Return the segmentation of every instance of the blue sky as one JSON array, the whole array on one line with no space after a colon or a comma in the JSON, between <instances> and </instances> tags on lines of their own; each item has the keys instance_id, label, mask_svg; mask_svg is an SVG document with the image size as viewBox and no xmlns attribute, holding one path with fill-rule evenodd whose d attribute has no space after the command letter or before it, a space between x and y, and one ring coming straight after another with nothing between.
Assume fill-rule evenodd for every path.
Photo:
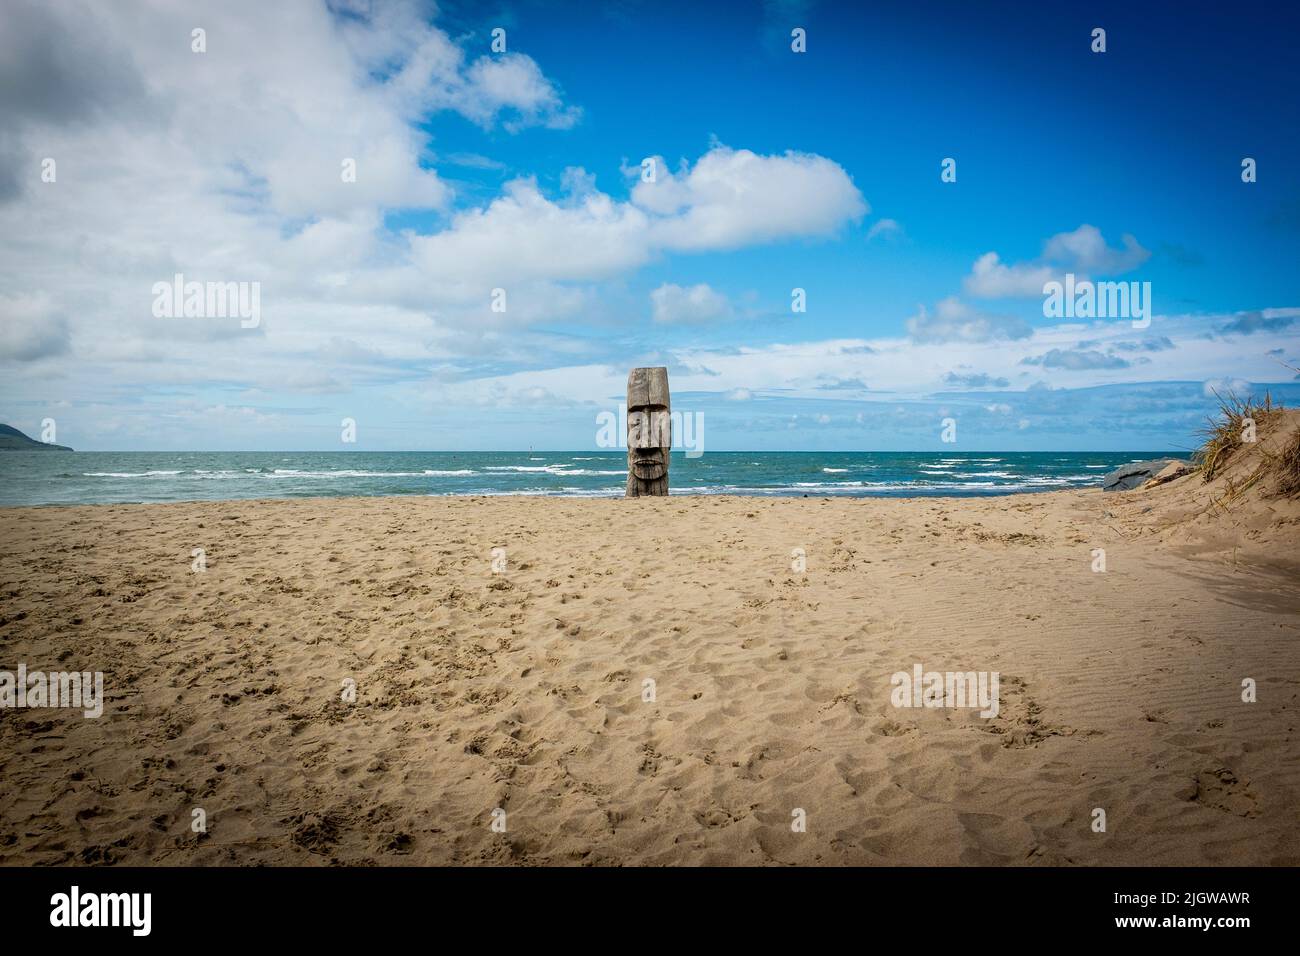
<instances>
[{"instance_id":1,"label":"blue sky","mask_svg":"<svg viewBox=\"0 0 1300 956\"><path fill-rule=\"evenodd\" d=\"M1026 4L1015 10L971 4L858 3L375 3L198 4L192 12L18 2L1 12L5 74L0 162L0 234L0 418L34 434L53 417L60 442L86 449L590 449L599 411L616 409L629 366L667 364L677 409L705 415L707 449L936 449L944 417L958 422L958 449L1187 449L1223 390L1299 400L1300 288L1300 106L1294 12L1203 4ZM1128 318L1046 319L1042 283L1063 276L1150 284L1153 316L1140 330ZM154 285L180 272L187 280L260 284L260 318L154 315ZM342 418L356 420L356 444L340 444ZM1242 182L1242 158L1257 161L1257 182ZM1091 52L1093 27L1106 29L1106 52ZM356 159L356 182L339 181L344 158ZM806 30L807 52L790 50L794 27ZM654 157L655 183L640 182L642 160ZM807 312L790 311L794 288L805 290ZM956 160L956 182L940 180L943 159ZM506 52L490 49L493 29L505 29ZM40 178L47 158L57 160L57 182ZM205 29L206 50L192 49L193 28ZM506 311L492 311L494 289L505 290Z\"/></svg>"}]
</instances>

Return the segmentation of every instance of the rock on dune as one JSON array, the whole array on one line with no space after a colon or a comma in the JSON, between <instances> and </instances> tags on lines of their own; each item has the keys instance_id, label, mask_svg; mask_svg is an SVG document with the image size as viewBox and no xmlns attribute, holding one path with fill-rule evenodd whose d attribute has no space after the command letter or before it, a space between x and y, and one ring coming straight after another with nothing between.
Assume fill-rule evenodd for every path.
<instances>
[{"instance_id":1,"label":"rock on dune","mask_svg":"<svg viewBox=\"0 0 1300 956\"><path fill-rule=\"evenodd\" d=\"M1126 464L1107 474L1103 480L1103 491L1125 491L1140 487L1149 480L1154 479L1171 465L1179 465L1190 469L1188 463L1168 458L1163 458Z\"/></svg>"}]
</instances>

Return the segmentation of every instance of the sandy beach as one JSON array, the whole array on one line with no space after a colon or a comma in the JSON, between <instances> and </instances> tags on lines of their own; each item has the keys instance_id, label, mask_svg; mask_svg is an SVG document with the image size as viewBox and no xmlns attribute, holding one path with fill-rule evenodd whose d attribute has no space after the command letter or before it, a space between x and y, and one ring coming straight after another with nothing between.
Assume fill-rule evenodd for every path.
<instances>
[{"instance_id":1,"label":"sandy beach","mask_svg":"<svg viewBox=\"0 0 1300 956\"><path fill-rule=\"evenodd\" d=\"M1264 864L1299 865L1300 578L1296 566L1300 503L1260 500L1219 516L1203 513L1215 490L1194 476L1151 490L1110 496L1097 490L964 500L393 498L7 509L0 511L0 667L104 671L105 713L95 720L70 710L0 709L0 864ZM1000 712L987 720L971 709L895 707L890 675L920 665L926 670L999 672ZM1257 681L1257 703L1242 702L1244 678ZM1094 832L1095 808L1106 811L1106 832ZM193 832L194 810L203 810L207 832ZM1096 572L1094 549L1105 549L1106 572Z\"/></svg>"}]
</instances>

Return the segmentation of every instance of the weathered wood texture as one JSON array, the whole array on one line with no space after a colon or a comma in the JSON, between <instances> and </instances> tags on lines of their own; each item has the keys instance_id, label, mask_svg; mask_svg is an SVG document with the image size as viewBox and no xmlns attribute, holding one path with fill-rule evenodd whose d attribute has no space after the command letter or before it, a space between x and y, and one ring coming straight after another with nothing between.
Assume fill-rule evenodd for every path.
<instances>
[{"instance_id":1,"label":"weathered wood texture","mask_svg":"<svg viewBox=\"0 0 1300 956\"><path fill-rule=\"evenodd\" d=\"M633 368L629 373L627 391L628 423L628 475L625 497L664 496L668 495L668 474L671 444L671 405L667 369L663 367Z\"/></svg>"}]
</instances>

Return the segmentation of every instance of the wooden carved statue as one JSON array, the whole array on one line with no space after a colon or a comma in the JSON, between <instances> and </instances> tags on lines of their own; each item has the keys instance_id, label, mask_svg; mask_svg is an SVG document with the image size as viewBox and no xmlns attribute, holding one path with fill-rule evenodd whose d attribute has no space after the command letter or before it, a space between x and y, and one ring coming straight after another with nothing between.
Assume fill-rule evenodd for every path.
<instances>
[{"instance_id":1,"label":"wooden carved statue","mask_svg":"<svg viewBox=\"0 0 1300 956\"><path fill-rule=\"evenodd\" d=\"M670 453L672 443L668 376L666 367L633 368L629 374L627 387L628 475L625 497L668 496L668 476Z\"/></svg>"}]
</instances>

